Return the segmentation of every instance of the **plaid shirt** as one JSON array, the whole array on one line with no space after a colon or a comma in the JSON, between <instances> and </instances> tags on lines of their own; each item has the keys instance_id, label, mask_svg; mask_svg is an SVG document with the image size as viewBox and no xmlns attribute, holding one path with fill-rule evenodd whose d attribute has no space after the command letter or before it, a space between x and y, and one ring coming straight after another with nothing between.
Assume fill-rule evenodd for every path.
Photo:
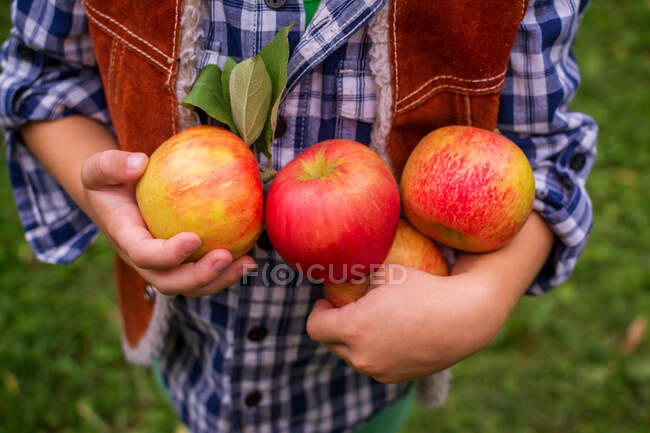
<instances>
[{"instance_id":1,"label":"plaid shirt","mask_svg":"<svg viewBox=\"0 0 650 433\"><path fill-rule=\"evenodd\" d=\"M295 275L282 286L271 286L271 271L282 260L263 237L252 253L260 267L260 275L213 296L196 299L175 298L171 325L160 363L175 407L194 432L242 430L248 427L260 431L348 431L403 394L407 385L383 385L355 372L305 334L305 319L316 299L322 296L320 287L299 287ZM2 50L0 85L0 117L7 139L7 156L17 208L28 240L39 259L53 263L68 263L81 254L97 234L97 229L25 148L17 129L28 120L55 119L71 114L85 114L110 125L82 3L74 1L22 0L12 5L13 28ZM567 109L579 83L578 67L570 49L587 0L531 1L515 42L501 97L498 129L524 149L533 167L536 181L536 208L557 235L553 253L528 292L536 295L566 280L585 244L592 221L591 205L584 184L595 158L597 127L590 117ZM289 36L292 53L289 66L289 91L279 111L287 126L285 133L271 145L277 170L303 149L323 139L338 137L350 138L368 144L375 113L375 90L367 59L370 42L364 25L384 4L384 0L325 0L307 29L302 1L290 0L280 10L270 10L260 0L205 1L211 13L205 19L199 67L212 62L222 66L227 55L238 61L256 54L281 26L296 22Z\"/></svg>"}]
</instances>

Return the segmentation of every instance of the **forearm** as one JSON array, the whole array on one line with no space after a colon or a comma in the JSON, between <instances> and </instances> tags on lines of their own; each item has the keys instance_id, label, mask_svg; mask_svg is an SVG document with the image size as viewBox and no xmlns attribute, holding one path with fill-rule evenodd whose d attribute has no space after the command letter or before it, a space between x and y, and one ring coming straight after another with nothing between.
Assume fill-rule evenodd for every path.
<instances>
[{"instance_id":1,"label":"forearm","mask_svg":"<svg viewBox=\"0 0 650 433\"><path fill-rule=\"evenodd\" d=\"M31 122L21 127L21 133L26 144L32 153L46 169L70 195L75 202L88 214L92 213L91 208L87 203L81 180L81 170L85 161L93 154L118 147L117 141L108 129L103 125L89 118L80 116L70 116L58 120L50 121Z\"/></svg>"},{"instance_id":2,"label":"forearm","mask_svg":"<svg viewBox=\"0 0 650 433\"><path fill-rule=\"evenodd\" d=\"M477 284L491 291L490 295L494 301L494 307L500 310L504 320L539 272L550 254L554 239L553 233L539 214L532 212L521 231L508 243L503 247L495 251L481 254L459 253L451 275L470 274L477 278Z\"/></svg>"}]
</instances>

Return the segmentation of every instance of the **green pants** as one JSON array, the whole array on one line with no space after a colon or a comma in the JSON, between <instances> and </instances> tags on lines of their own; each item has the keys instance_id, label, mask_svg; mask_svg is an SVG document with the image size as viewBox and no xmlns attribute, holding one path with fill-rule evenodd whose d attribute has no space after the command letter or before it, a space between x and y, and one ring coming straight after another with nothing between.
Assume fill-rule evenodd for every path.
<instances>
[{"instance_id":1,"label":"green pants","mask_svg":"<svg viewBox=\"0 0 650 433\"><path fill-rule=\"evenodd\" d=\"M404 427L413 403L414 388L412 386L404 397L394 403L371 418L367 423L353 433L396 433Z\"/></svg>"},{"instance_id":2,"label":"green pants","mask_svg":"<svg viewBox=\"0 0 650 433\"><path fill-rule=\"evenodd\" d=\"M404 425L407 419L413 402L414 389L412 386L403 398L395 402L374 416L365 424L360 428L353 433L397 433ZM163 391L168 398L170 398L165 387L159 367L157 359L153 362L153 370L156 380Z\"/></svg>"}]
</instances>

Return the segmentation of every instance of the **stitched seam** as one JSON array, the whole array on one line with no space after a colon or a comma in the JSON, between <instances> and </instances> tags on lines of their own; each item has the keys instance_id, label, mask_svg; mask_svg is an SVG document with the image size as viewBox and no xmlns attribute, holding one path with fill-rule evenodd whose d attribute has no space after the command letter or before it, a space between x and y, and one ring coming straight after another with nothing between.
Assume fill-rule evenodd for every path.
<instances>
[{"instance_id":1,"label":"stitched seam","mask_svg":"<svg viewBox=\"0 0 650 433\"><path fill-rule=\"evenodd\" d=\"M451 75L443 75L437 76L429 80L407 95L397 102L398 104L403 102L427 86L434 82L438 80L445 79L450 79L464 83L479 83L493 81L500 78L504 77L507 71L505 69L503 72L494 76L482 79L466 79L459 77Z\"/></svg>"},{"instance_id":2,"label":"stitched seam","mask_svg":"<svg viewBox=\"0 0 650 433\"><path fill-rule=\"evenodd\" d=\"M393 10L393 68L395 72L395 105L396 107L403 103L409 98L420 91L424 88L437 80L444 79L452 79L460 82L475 83L487 82L504 77L507 71L501 73L488 78L471 80L451 75L444 75L435 77L429 80L407 95L402 98L399 95L399 74L397 58L397 38L396 34L397 20L397 14L398 0L395 0ZM419 102L425 95L416 100L416 101L408 105L407 108L413 104ZM522 0L522 10L524 10L525 0ZM490 90L496 87L492 86L484 89L485 90ZM450 88L455 88L462 89L458 86L450 86ZM495 86L497 87L502 84L503 80ZM440 85L432 90L434 91L440 88ZM431 91L428 92L429 95Z\"/></svg>"},{"instance_id":3,"label":"stitched seam","mask_svg":"<svg viewBox=\"0 0 650 433\"><path fill-rule=\"evenodd\" d=\"M469 94L465 94L464 97L465 103L465 107L466 121L467 125L472 126L471 107L471 102Z\"/></svg>"},{"instance_id":4,"label":"stitched seam","mask_svg":"<svg viewBox=\"0 0 650 433\"><path fill-rule=\"evenodd\" d=\"M176 0L175 13L175 19L173 39L172 56L172 61L176 58L177 44L177 30L179 21L178 17L178 13L179 7L178 0ZM169 70L168 78L167 83L170 87L170 92L174 93L171 87L171 80L173 73L173 64Z\"/></svg>"},{"instance_id":5,"label":"stitched seam","mask_svg":"<svg viewBox=\"0 0 650 433\"><path fill-rule=\"evenodd\" d=\"M172 78L174 67L173 62L169 69L167 84L168 91L170 95L171 113L172 131L174 135L177 133L177 101L176 94L173 87L172 82ZM176 57L177 43L177 30L179 21L178 17L179 5L178 0L176 0L175 5L175 18L173 40L172 54L172 58L175 59ZM178 67L178 64L175 65Z\"/></svg>"},{"instance_id":6,"label":"stitched seam","mask_svg":"<svg viewBox=\"0 0 650 433\"><path fill-rule=\"evenodd\" d=\"M436 87L432 89L428 92L416 100L405 106L400 108L396 108L396 112L402 112L406 111L419 103L430 96L437 91L441 89L457 90L462 91L477 93L477 94L484 93L488 93L493 90L498 88L503 85L504 79L495 85L486 88L478 89L474 89L466 87L456 86L445 84Z\"/></svg>"},{"instance_id":7,"label":"stitched seam","mask_svg":"<svg viewBox=\"0 0 650 433\"><path fill-rule=\"evenodd\" d=\"M130 35L136 39L154 50L166 58L168 62L172 62L173 58L164 53L164 52L133 32L113 18L101 12L92 6L84 2L84 3L92 12L97 14L117 25ZM177 5L179 1L177 0Z\"/></svg>"},{"instance_id":8,"label":"stitched seam","mask_svg":"<svg viewBox=\"0 0 650 433\"><path fill-rule=\"evenodd\" d=\"M397 37L396 30L397 24L396 20L397 16L398 0L394 0L393 15L393 52L393 68L395 72L395 90L394 103L396 107L400 100L399 93L399 77L397 55Z\"/></svg>"},{"instance_id":9,"label":"stitched seam","mask_svg":"<svg viewBox=\"0 0 650 433\"><path fill-rule=\"evenodd\" d=\"M115 73L116 75L114 78L113 101L115 107L119 106L121 95L121 87L116 84L119 83L119 78L121 74L123 67L123 61L125 49L124 46L120 46L118 52L118 60L116 61L117 65Z\"/></svg>"},{"instance_id":10,"label":"stitched seam","mask_svg":"<svg viewBox=\"0 0 650 433\"><path fill-rule=\"evenodd\" d=\"M87 15L90 20L96 25L109 34L113 37L119 40L124 44L151 61L153 63L161 68L166 72L169 72L170 67L164 65L145 52L126 40L121 37L116 33L97 20L96 18L91 15Z\"/></svg>"},{"instance_id":11,"label":"stitched seam","mask_svg":"<svg viewBox=\"0 0 650 433\"><path fill-rule=\"evenodd\" d=\"M106 87L112 96L113 90L113 85L114 81L113 76L114 71L115 53L115 49L117 45L117 40L113 39L112 41L110 53L109 65L107 83Z\"/></svg>"}]
</instances>

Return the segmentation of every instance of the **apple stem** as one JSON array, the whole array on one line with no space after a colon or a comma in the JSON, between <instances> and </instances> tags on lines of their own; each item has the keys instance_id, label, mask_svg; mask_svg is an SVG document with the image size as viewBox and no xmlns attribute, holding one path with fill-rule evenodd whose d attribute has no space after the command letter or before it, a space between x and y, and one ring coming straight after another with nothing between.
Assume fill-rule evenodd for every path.
<instances>
[{"instance_id":1,"label":"apple stem","mask_svg":"<svg viewBox=\"0 0 650 433\"><path fill-rule=\"evenodd\" d=\"M265 184L269 182L276 176L277 172L276 170L271 167L267 167L261 171L261 179L264 184Z\"/></svg>"}]
</instances>

